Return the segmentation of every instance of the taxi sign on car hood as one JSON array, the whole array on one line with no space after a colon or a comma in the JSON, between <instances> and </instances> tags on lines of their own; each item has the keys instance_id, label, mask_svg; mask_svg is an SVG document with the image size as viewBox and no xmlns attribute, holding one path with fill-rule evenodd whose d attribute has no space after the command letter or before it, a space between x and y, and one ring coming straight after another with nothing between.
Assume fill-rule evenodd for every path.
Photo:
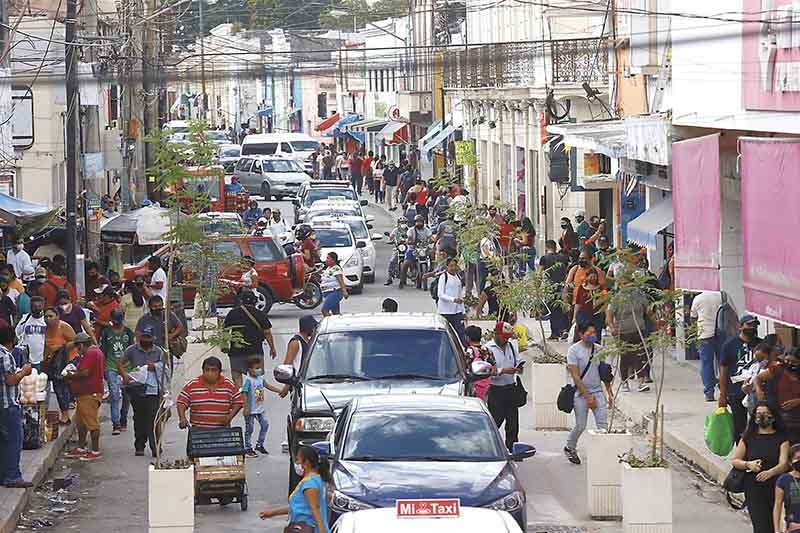
<instances>
[{"instance_id":1,"label":"taxi sign on car hood","mask_svg":"<svg viewBox=\"0 0 800 533\"><path fill-rule=\"evenodd\" d=\"M459 517L460 513L460 499L454 498L452 499L402 499L396 500L396 510L398 518L446 518Z\"/></svg>"}]
</instances>

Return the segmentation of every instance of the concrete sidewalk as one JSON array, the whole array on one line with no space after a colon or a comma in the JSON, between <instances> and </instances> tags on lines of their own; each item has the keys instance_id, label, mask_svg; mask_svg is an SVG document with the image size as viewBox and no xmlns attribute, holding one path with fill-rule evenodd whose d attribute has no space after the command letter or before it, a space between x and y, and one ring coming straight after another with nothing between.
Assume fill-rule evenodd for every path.
<instances>
[{"instance_id":1,"label":"concrete sidewalk","mask_svg":"<svg viewBox=\"0 0 800 533\"><path fill-rule=\"evenodd\" d=\"M24 480L33 482L34 487L29 489L13 489L0 487L0 533L10 533L16 529L17 522L37 487L44 479L73 433L74 424L59 427L59 435L54 441L48 442L41 448L36 450L22 450L21 466L20 464Z\"/></svg>"}]
</instances>

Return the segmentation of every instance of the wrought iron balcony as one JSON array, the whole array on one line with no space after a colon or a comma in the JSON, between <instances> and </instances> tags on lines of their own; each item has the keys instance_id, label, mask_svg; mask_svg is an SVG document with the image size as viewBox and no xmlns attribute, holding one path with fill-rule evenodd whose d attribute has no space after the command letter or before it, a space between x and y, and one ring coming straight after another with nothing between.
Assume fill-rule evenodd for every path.
<instances>
[{"instance_id":1,"label":"wrought iron balcony","mask_svg":"<svg viewBox=\"0 0 800 533\"><path fill-rule=\"evenodd\" d=\"M444 87L452 89L459 88L486 88L490 87L505 88L532 86L536 84L579 85L586 81L595 84L607 83L608 54L606 43L595 38L564 40L541 44L524 43L468 46L463 49L448 49L443 64ZM545 80L544 68L548 74Z\"/></svg>"}]
</instances>

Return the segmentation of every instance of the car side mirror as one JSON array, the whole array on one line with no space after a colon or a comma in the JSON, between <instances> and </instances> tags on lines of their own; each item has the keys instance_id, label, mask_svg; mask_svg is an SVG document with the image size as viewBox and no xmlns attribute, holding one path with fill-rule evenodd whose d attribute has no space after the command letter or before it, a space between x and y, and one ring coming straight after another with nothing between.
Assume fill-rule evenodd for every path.
<instances>
[{"instance_id":1,"label":"car side mirror","mask_svg":"<svg viewBox=\"0 0 800 533\"><path fill-rule=\"evenodd\" d=\"M298 198L291 198L290 200L292 204L296 206L300 206L300 202Z\"/></svg>"},{"instance_id":2,"label":"car side mirror","mask_svg":"<svg viewBox=\"0 0 800 533\"><path fill-rule=\"evenodd\" d=\"M371 224L366 224L367 229L373 229L373 225Z\"/></svg>"},{"instance_id":3,"label":"car side mirror","mask_svg":"<svg viewBox=\"0 0 800 533\"><path fill-rule=\"evenodd\" d=\"M360 200L360 205L362 206L366 206L368 205L368 201L366 200Z\"/></svg>"},{"instance_id":4,"label":"car side mirror","mask_svg":"<svg viewBox=\"0 0 800 533\"><path fill-rule=\"evenodd\" d=\"M382 240L384 236L378 233L373 233L371 236L371 240L376 241Z\"/></svg>"},{"instance_id":5,"label":"car side mirror","mask_svg":"<svg viewBox=\"0 0 800 533\"><path fill-rule=\"evenodd\" d=\"M293 365L287 365L279 365L274 369L273 374L275 380L281 383L290 385L294 385L297 381L297 377Z\"/></svg>"},{"instance_id":6,"label":"car side mirror","mask_svg":"<svg viewBox=\"0 0 800 533\"><path fill-rule=\"evenodd\" d=\"M533 457L536 453L536 449L534 446L524 443L519 442L515 442L512 446L511 457L516 461L521 461L527 458Z\"/></svg>"},{"instance_id":7,"label":"car side mirror","mask_svg":"<svg viewBox=\"0 0 800 533\"><path fill-rule=\"evenodd\" d=\"M329 442L325 441L318 442L312 443L312 447L318 452L319 456L324 458L326 457L330 457L331 453L331 447Z\"/></svg>"},{"instance_id":8,"label":"car side mirror","mask_svg":"<svg viewBox=\"0 0 800 533\"><path fill-rule=\"evenodd\" d=\"M366 242L364 241L357 241L356 246L356 248L365 248L366 246Z\"/></svg>"},{"instance_id":9,"label":"car side mirror","mask_svg":"<svg viewBox=\"0 0 800 533\"><path fill-rule=\"evenodd\" d=\"M365 217L365 222L373 222L375 219L376 218L372 215L368 215L366 216Z\"/></svg>"}]
</instances>

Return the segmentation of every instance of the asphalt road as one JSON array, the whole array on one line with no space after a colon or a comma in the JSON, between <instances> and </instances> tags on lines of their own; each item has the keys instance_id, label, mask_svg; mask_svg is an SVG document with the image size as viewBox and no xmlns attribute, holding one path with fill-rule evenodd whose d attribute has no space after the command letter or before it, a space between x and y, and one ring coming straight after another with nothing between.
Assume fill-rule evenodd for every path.
<instances>
[{"instance_id":1,"label":"asphalt road","mask_svg":"<svg viewBox=\"0 0 800 533\"><path fill-rule=\"evenodd\" d=\"M147 528L147 466L152 458L133 456L132 430L119 436L110 436L111 422L105 421L101 445L105 455L104 460L90 464L63 458L54 467L51 478L71 477L73 483L61 497L71 503L53 502L54 493L42 490L26 511L25 516L45 518L54 522L51 531L78 531L82 533L141 532ZM585 471L567 462L561 451L566 434L523 431L520 439L537 446L538 454L519 467L527 489L529 533L590 532L622 532L621 524L588 520ZM259 511L286 503L289 457L281 452L281 443L285 438L285 423L288 412L288 401L271 394L267 399L267 413L271 424L266 443L269 455L247 461L250 509L243 513L236 504L223 508L217 505L196 507L196 531L200 533L224 531L228 533L258 531L280 533L286 523L279 519L263 522L258 517ZM745 515L728 509L720 490L708 484L679 463L676 458L673 473L675 530L684 533L704 533L710 530L742 533L751 530ZM363 294L354 296L342 304L342 312L378 312L385 296L397 299L401 311L435 311L434 304L427 293L410 288L384 287L386 264L392 248L388 245L377 241L378 263L376 283L366 286ZM276 305L270 314L280 357L304 312L289 305ZM190 351L176 370L176 385L199 374L201 360L206 355L198 345L191 345ZM177 428L177 417L173 416L166 434L165 457L178 458L184 455L186 434ZM374 231L383 232L392 226L396 218L380 209L369 207L368 212L376 217ZM285 219L292 221L292 205L287 202L268 202L269 207L280 207ZM267 376L271 375L272 363L267 363ZM103 410L107 420L108 408L104 405ZM235 423L244 425L240 417Z\"/></svg>"}]
</instances>

